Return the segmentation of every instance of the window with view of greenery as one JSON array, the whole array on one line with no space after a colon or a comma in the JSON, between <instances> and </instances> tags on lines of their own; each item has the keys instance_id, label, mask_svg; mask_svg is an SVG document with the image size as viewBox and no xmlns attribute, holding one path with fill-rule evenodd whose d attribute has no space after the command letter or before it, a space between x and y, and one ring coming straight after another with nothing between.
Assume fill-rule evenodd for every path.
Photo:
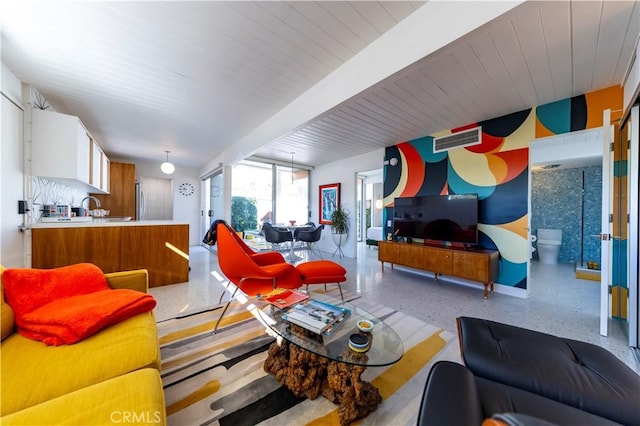
<instances>
[{"instance_id":1,"label":"window with view of greenery","mask_svg":"<svg viewBox=\"0 0 640 426\"><path fill-rule=\"evenodd\" d=\"M257 229L257 209L255 200L246 197L238 196L232 196L231 205L231 225L234 230L239 231L252 230Z\"/></svg>"},{"instance_id":2,"label":"window with view of greenery","mask_svg":"<svg viewBox=\"0 0 640 426\"><path fill-rule=\"evenodd\" d=\"M254 161L242 161L232 167L231 192L232 200L237 197L252 200L256 210L256 219L251 228L248 222L243 225L245 230L259 230L265 222L288 225L292 220L301 225L308 221L308 197L309 171L294 167ZM234 229L239 230L233 224L242 222L240 218L236 219L236 214L240 216L245 214L242 209L235 209L232 204L231 222Z\"/></svg>"}]
</instances>

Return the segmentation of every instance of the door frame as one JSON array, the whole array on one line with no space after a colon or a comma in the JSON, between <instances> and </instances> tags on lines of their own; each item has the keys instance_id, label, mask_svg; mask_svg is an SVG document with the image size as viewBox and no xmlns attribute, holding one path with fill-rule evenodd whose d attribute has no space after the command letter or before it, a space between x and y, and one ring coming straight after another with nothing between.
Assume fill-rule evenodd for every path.
<instances>
[{"instance_id":1,"label":"door frame","mask_svg":"<svg viewBox=\"0 0 640 426\"><path fill-rule=\"evenodd\" d=\"M531 268L532 228L531 230L532 210L531 198L532 190L532 165L566 161L583 157L602 155L603 168L602 172L603 188L610 188L612 184L609 162L609 155L607 155L607 166L605 171L605 161L604 157L605 141L612 133L604 130L611 128L609 121L600 128L595 128L574 132L570 132L532 140L530 144L529 153L528 215L527 234L528 239L527 246L528 250L527 277L531 277ZM606 283L601 277L601 297L599 313L600 317L600 334L607 331L610 308L608 290L610 281L610 277ZM576 149L576 145L581 141L575 141L577 133L587 133L600 132L599 139L592 139L593 143L588 146L580 146L584 149ZM608 221L611 204L609 200L610 196L603 193L602 213L602 221ZM544 150L553 150L552 156L546 156L540 153ZM550 141L555 138L563 140L561 146L554 142L541 142ZM527 288L527 297L531 292L530 282ZM610 265L607 274L611 276ZM606 145L607 154L609 149L609 144ZM604 264L604 260L601 256L601 264ZM603 249L606 242L602 241ZM606 293L603 297L603 288ZM610 118L610 111L607 112ZM606 132L607 137L603 136ZM611 247L611 241L608 242ZM609 265L611 257L609 256ZM606 196L607 202L604 201Z\"/></svg>"},{"instance_id":2,"label":"door frame","mask_svg":"<svg viewBox=\"0 0 640 426\"><path fill-rule=\"evenodd\" d=\"M205 235L214 220L219 219L224 219L224 192L225 194L223 167L219 167L209 174L201 179L201 192L202 196L201 203L201 225L202 235ZM217 182L220 186L220 194L222 206L218 209L214 209L214 187ZM200 244L207 249L214 250L216 246L209 246L202 242ZM216 212L216 210L223 210L220 212Z\"/></svg>"},{"instance_id":3,"label":"door frame","mask_svg":"<svg viewBox=\"0 0 640 426\"><path fill-rule=\"evenodd\" d=\"M602 205L601 228L600 241L601 239L601 269L600 292L600 320L599 331L602 336L608 336L608 326L611 309L610 308L611 304L609 295L609 291L612 281L612 264L613 260L612 251L612 224L611 216L613 209L613 181L612 177L613 167L613 154L614 130L611 124L611 109L603 110L602 155Z\"/></svg>"},{"instance_id":4,"label":"door frame","mask_svg":"<svg viewBox=\"0 0 640 426\"><path fill-rule=\"evenodd\" d=\"M621 141L629 141L628 150L628 207L629 219L627 235L628 239L628 295L629 299L628 314L628 331L629 347L639 348L640 334L638 323L640 314L639 277L639 261L638 256L639 248L639 197L638 193L640 182L639 172L640 164L640 104L636 104L631 109L628 125L628 135L621 135Z\"/></svg>"}]
</instances>

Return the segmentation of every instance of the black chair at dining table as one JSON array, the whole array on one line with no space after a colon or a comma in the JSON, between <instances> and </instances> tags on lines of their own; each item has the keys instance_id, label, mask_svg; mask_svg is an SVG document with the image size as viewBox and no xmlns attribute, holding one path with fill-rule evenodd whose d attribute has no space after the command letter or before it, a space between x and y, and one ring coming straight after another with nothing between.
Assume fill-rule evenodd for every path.
<instances>
[{"instance_id":1,"label":"black chair at dining table","mask_svg":"<svg viewBox=\"0 0 640 426\"><path fill-rule=\"evenodd\" d=\"M314 223L312 222L308 222L303 225L299 226L293 228L293 233L294 243L297 238L299 232L303 232L310 231L314 230L316 227Z\"/></svg>"},{"instance_id":2,"label":"black chair at dining table","mask_svg":"<svg viewBox=\"0 0 640 426\"><path fill-rule=\"evenodd\" d=\"M293 244L293 235L288 229L275 227L268 223L264 223L262 230L265 240L271 244L274 250L284 250L288 248L284 246L285 243L289 243Z\"/></svg>"},{"instance_id":3,"label":"black chair at dining table","mask_svg":"<svg viewBox=\"0 0 640 426\"><path fill-rule=\"evenodd\" d=\"M295 240L302 243L304 249L317 254L322 260L322 256L319 249L317 247L317 242L320 240L322 231L324 228L324 223L314 229L304 230L296 230Z\"/></svg>"}]
</instances>

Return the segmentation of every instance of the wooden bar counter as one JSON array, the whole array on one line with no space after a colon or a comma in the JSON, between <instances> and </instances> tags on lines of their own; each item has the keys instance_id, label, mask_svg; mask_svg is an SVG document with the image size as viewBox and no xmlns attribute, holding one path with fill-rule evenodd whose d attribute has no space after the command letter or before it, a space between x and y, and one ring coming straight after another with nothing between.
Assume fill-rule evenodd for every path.
<instances>
[{"instance_id":1,"label":"wooden bar counter","mask_svg":"<svg viewBox=\"0 0 640 426\"><path fill-rule=\"evenodd\" d=\"M96 263L105 273L138 269L147 269L149 274L149 286L154 287L189 281L189 225L166 221L109 221L95 220L94 222L78 223L39 223L32 225L32 267L47 269L83 262Z\"/></svg>"}]
</instances>

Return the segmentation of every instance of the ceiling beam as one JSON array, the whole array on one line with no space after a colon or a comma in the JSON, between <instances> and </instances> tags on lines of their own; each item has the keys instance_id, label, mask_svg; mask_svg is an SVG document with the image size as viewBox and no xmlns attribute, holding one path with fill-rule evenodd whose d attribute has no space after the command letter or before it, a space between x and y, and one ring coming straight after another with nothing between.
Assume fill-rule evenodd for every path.
<instances>
[{"instance_id":1,"label":"ceiling beam","mask_svg":"<svg viewBox=\"0 0 640 426\"><path fill-rule=\"evenodd\" d=\"M225 164L231 164L250 156L263 146L288 134L361 92L444 47L450 43L519 5L523 1L465 2L449 2L431 1L421 7L314 86L269 119L232 145L221 157ZM206 173L212 165L218 166L219 157L204 167L201 173Z\"/></svg>"}]
</instances>

